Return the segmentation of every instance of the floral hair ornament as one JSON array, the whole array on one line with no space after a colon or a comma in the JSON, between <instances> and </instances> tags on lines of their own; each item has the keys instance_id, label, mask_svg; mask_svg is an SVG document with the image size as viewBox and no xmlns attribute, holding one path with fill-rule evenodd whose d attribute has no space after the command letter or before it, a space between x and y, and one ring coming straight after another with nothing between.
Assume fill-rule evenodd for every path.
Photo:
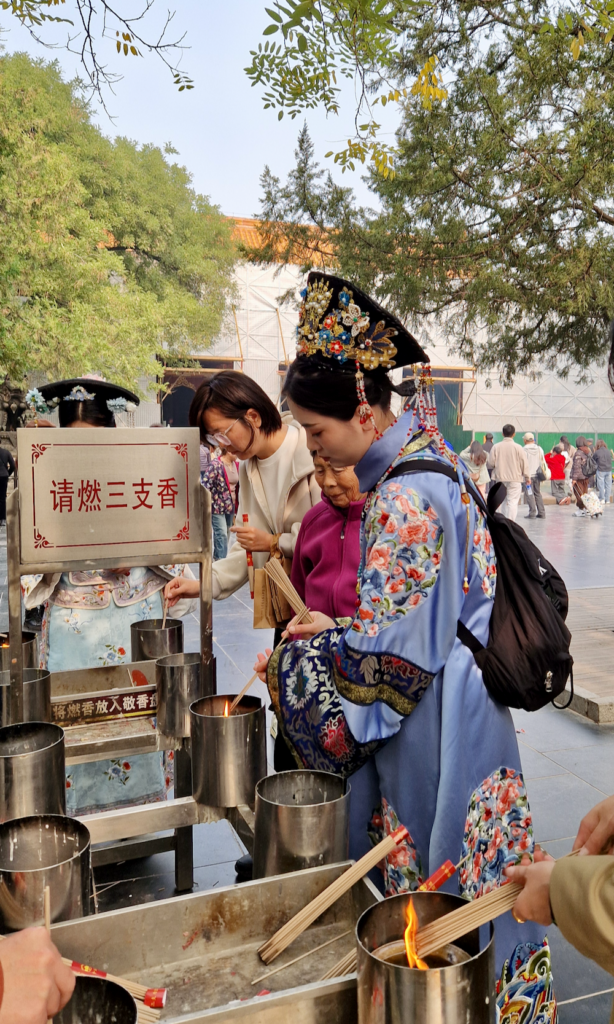
<instances>
[{"instance_id":1,"label":"floral hair ornament","mask_svg":"<svg viewBox=\"0 0 614 1024\"><path fill-rule=\"evenodd\" d=\"M108 399L106 403L108 409L112 412L134 412L137 407L135 403L128 401L122 396L116 398Z\"/></svg>"},{"instance_id":2,"label":"floral hair ornament","mask_svg":"<svg viewBox=\"0 0 614 1024\"><path fill-rule=\"evenodd\" d=\"M65 395L63 399L65 401L77 401L82 402L87 400L90 401L95 399L95 394L88 392L83 386L79 385L71 390L69 394Z\"/></svg>"},{"instance_id":3,"label":"floral hair ornament","mask_svg":"<svg viewBox=\"0 0 614 1024\"><path fill-rule=\"evenodd\" d=\"M32 388L26 393L25 400L26 403L35 414L43 414L48 412L48 406L41 392L36 388Z\"/></svg>"}]
</instances>

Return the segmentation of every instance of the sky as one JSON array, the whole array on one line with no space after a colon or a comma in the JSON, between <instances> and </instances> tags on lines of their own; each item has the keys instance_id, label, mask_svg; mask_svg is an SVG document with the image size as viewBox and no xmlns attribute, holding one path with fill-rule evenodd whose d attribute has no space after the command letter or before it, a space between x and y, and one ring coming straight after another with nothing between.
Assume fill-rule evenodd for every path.
<instances>
[{"instance_id":1,"label":"sky","mask_svg":"<svg viewBox=\"0 0 614 1024\"><path fill-rule=\"evenodd\" d=\"M97 103L94 120L105 134L126 136L139 143L172 144L180 155L171 158L187 167L197 191L209 197L226 215L251 217L258 214L260 191L259 178L266 163L283 181L293 165L296 139L304 118L277 120L277 111L265 110L258 87L252 87L243 69L250 63L249 50L255 49L269 20L263 0L177 0L156 0L148 19L150 39L169 8L176 11L173 25L174 39L186 31L182 69L194 79L195 89L178 93L169 73L155 56L123 58L116 54L114 38L99 40L98 47L111 71L122 71L124 77L105 98L112 122ZM333 160L325 160L325 152L341 149L352 131L354 87L350 82L344 88L343 116L327 118L323 112L309 112L307 119L319 164L330 167ZM7 52L26 51L32 56L58 60L66 79L80 72L79 59L61 46L51 50L35 43L28 32L6 13L0 11L0 42ZM372 206L376 204L362 179L364 171L343 174L335 168L334 179L353 187L360 202ZM66 38L67 26L47 26L45 35L61 44ZM66 0L65 6L52 10L70 17L73 0ZM140 8L136 0L122 0L122 10Z\"/></svg>"}]
</instances>

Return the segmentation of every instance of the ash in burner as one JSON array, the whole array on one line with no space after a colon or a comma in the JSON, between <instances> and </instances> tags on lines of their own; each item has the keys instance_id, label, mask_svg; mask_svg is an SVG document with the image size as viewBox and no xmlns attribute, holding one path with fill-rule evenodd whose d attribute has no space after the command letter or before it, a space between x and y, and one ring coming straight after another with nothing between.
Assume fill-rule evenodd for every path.
<instances>
[{"instance_id":1,"label":"ash in burner","mask_svg":"<svg viewBox=\"0 0 614 1024\"><path fill-rule=\"evenodd\" d=\"M136 1004L126 989L106 979L78 975L73 995L62 1011L52 1019L55 1024L137 1024L137 1009Z\"/></svg>"},{"instance_id":2,"label":"ash in burner","mask_svg":"<svg viewBox=\"0 0 614 1024\"><path fill-rule=\"evenodd\" d=\"M425 958L425 962L429 969L439 969L463 963L471 959L470 954L454 944L449 944L441 949L436 951ZM400 939L385 944L373 950L373 955L379 959L398 967L403 967L409 970L405 948L404 940Z\"/></svg>"}]
</instances>

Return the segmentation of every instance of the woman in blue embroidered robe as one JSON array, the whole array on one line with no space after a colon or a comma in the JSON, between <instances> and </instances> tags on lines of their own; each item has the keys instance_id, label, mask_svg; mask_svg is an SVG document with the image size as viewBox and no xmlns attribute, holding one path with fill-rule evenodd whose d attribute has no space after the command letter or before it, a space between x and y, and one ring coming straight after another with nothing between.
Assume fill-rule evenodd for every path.
<instances>
[{"instance_id":1,"label":"woman in blue embroidered robe","mask_svg":"<svg viewBox=\"0 0 614 1024\"><path fill-rule=\"evenodd\" d=\"M314 626L291 625L290 634L304 637L277 649L267 666L267 680L281 729L299 765L351 776L350 856L357 857L400 823L407 827L411 840L385 861L385 890L388 895L416 887L447 859L464 864L445 889L473 898L501 884L504 866L533 851L533 830L511 712L490 698L471 652L455 636L458 619L486 644L496 582L496 566L490 534L474 501L463 502L459 482L426 470L385 478L397 464L418 458L451 464L412 410L390 425L390 383L381 372L364 376L370 407L352 394L347 374L324 369L330 321L343 324L343 292L327 274L311 273L299 331L299 355L288 374L284 393L295 416L307 430L309 447L339 466L354 461L361 491L368 492L362 538L362 553L356 613L350 622L335 623L316 613ZM517 923L509 914L495 922L499 1024L552 1024L556 1019L548 946L541 927ZM311 282L329 282L342 316L328 305L319 334L309 316ZM366 299L343 282L353 320L373 321ZM313 352L315 336L324 347Z\"/></svg>"}]
</instances>

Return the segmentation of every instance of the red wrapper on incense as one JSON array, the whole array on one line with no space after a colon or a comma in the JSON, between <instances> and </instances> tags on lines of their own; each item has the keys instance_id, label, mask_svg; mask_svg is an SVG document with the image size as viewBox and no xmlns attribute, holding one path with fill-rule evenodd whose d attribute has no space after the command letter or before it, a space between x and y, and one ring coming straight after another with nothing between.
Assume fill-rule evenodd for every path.
<instances>
[{"instance_id":1,"label":"red wrapper on incense","mask_svg":"<svg viewBox=\"0 0 614 1024\"><path fill-rule=\"evenodd\" d=\"M164 1008L166 1004L167 990L165 989L155 988L157 989L148 989L143 999L144 1004L149 1007L159 1009Z\"/></svg>"},{"instance_id":2,"label":"red wrapper on incense","mask_svg":"<svg viewBox=\"0 0 614 1024\"><path fill-rule=\"evenodd\" d=\"M248 574L250 586L250 595L253 600L254 598L254 593L253 572L254 572L252 551L246 551L246 555L248 570ZM244 526L249 526L249 515L244 513L242 517Z\"/></svg>"},{"instance_id":3,"label":"red wrapper on incense","mask_svg":"<svg viewBox=\"0 0 614 1024\"><path fill-rule=\"evenodd\" d=\"M457 869L457 866L453 864L450 860L446 860L432 875L427 878L423 884L419 886L417 891L437 891L447 880L453 876Z\"/></svg>"}]
</instances>

